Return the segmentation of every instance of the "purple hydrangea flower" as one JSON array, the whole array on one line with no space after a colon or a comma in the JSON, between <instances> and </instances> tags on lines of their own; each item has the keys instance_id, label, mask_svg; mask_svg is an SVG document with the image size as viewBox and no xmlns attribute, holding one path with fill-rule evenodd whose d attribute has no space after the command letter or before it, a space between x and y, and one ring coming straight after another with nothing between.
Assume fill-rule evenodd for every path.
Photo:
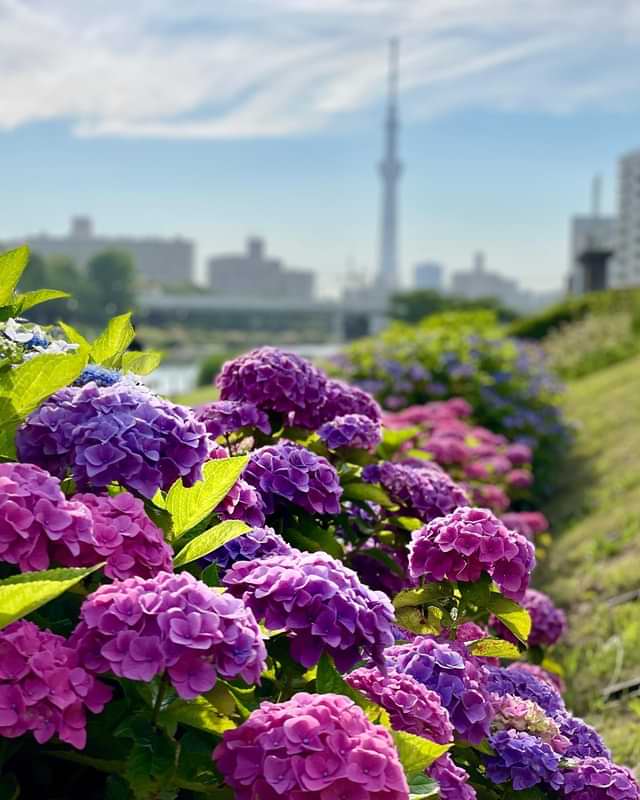
<instances>
[{"instance_id":1,"label":"purple hydrangea flower","mask_svg":"<svg viewBox=\"0 0 640 800\"><path fill-rule=\"evenodd\" d=\"M567 757L577 758L596 757L611 758L611 753L596 730L581 719L567 713L560 713L555 718L562 734L569 740L570 744L565 753Z\"/></svg>"},{"instance_id":2,"label":"purple hydrangea flower","mask_svg":"<svg viewBox=\"0 0 640 800\"><path fill-rule=\"evenodd\" d=\"M337 417L330 421L323 424L317 432L321 440L330 450L336 450L347 447L358 448L366 450L374 450L382 440L380 424L373 421L364 415L356 414L349 414Z\"/></svg>"},{"instance_id":3,"label":"purple hydrangea flower","mask_svg":"<svg viewBox=\"0 0 640 800\"><path fill-rule=\"evenodd\" d=\"M529 470L521 469L512 469L506 476L506 481L509 487L520 489L528 489L533 483L533 476Z\"/></svg>"},{"instance_id":4,"label":"purple hydrangea flower","mask_svg":"<svg viewBox=\"0 0 640 800\"><path fill-rule=\"evenodd\" d=\"M57 562L68 566L88 566L106 558L105 574L111 578L124 579L134 576L151 577L160 571L172 571L172 550L165 541L163 533L146 515L143 502L126 491L113 496L106 495L78 494L73 498L88 509L92 519L94 532L92 545L83 544L79 553L73 557L59 555Z\"/></svg>"},{"instance_id":5,"label":"purple hydrangea flower","mask_svg":"<svg viewBox=\"0 0 640 800\"><path fill-rule=\"evenodd\" d=\"M272 347L261 347L225 363L216 380L222 400L234 400L252 403L260 409L294 415L296 425L314 428L316 410L325 403L327 377L308 361L294 354Z\"/></svg>"},{"instance_id":6,"label":"purple hydrangea flower","mask_svg":"<svg viewBox=\"0 0 640 800\"><path fill-rule=\"evenodd\" d=\"M197 419L202 422L210 435L214 438L239 431L246 428L254 428L265 434L271 433L271 427L267 413L253 403L241 400L223 400L210 403L195 409L194 414Z\"/></svg>"},{"instance_id":7,"label":"purple hydrangea flower","mask_svg":"<svg viewBox=\"0 0 640 800\"><path fill-rule=\"evenodd\" d=\"M40 745L57 735L60 740L82 750L86 743L86 709L94 713L100 713L113 694L110 688L96 679L80 665L76 651L63 637L41 629L31 622L19 620L0 631L0 736L12 738L31 732Z\"/></svg>"},{"instance_id":8,"label":"purple hydrangea flower","mask_svg":"<svg viewBox=\"0 0 640 800\"><path fill-rule=\"evenodd\" d=\"M514 665L510 668L494 667L485 668L484 688L493 694L500 695L508 694L535 701L550 717L566 710L561 696L550 684L540 681L526 669L522 669L520 665Z\"/></svg>"},{"instance_id":9,"label":"purple hydrangea flower","mask_svg":"<svg viewBox=\"0 0 640 800\"><path fill-rule=\"evenodd\" d=\"M283 499L301 507L310 513L325 514L337 514L340 509L339 501L343 491L335 468L324 458L299 445L286 441L280 441L276 445L263 447L253 451L243 474L244 479L259 491L265 503L266 514L274 513L278 500Z\"/></svg>"},{"instance_id":10,"label":"purple hydrangea flower","mask_svg":"<svg viewBox=\"0 0 640 800\"><path fill-rule=\"evenodd\" d=\"M152 579L132 578L99 587L81 606L80 621L70 639L70 644L77 649L82 665L96 673L112 672L119 677L146 682L165 672L180 698L191 699L212 689L218 675L227 678L241 677L248 683L257 683L265 666L266 651L258 625L251 611L231 595L217 593L185 571L177 575L162 571Z\"/></svg>"},{"instance_id":11,"label":"purple hydrangea flower","mask_svg":"<svg viewBox=\"0 0 640 800\"><path fill-rule=\"evenodd\" d=\"M337 417L353 414L365 416L374 422L380 423L382 419L382 410L373 396L357 386L350 385L339 380L329 380L326 387L326 400L319 413L319 423L333 420Z\"/></svg>"},{"instance_id":12,"label":"purple hydrangea flower","mask_svg":"<svg viewBox=\"0 0 640 800\"><path fill-rule=\"evenodd\" d=\"M392 630L394 619L393 607L386 595L371 590L362 584L355 573L327 554L294 551L290 555L269 557L256 561L236 562L222 580L270 630L286 630L291 638L291 656L308 669L316 664L323 652L330 653L340 670L348 670L365 652L377 663L381 663L383 649L394 642Z\"/></svg>"},{"instance_id":13,"label":"purple hydrangea flower","mask_svg":"<svg viewBox=\"0 0 640 800\"><path fill-rule=\"evenodd\" d=\"M531 541L534 541L535 536L548 530L549 524L545 516L541 512L527 511L522 512L509 512L502 514L501 519L507 527L523 535Z\"/></svg>"},{"instance_id":14,"label":"purple hydrangea flower","mask_svg":"<svg viewBox=\"0 0 640 800\"><path fill-rule=\"evenodd\" d=\"M489 734L491 720L493 713L489 694L483 686L483 667L466 658L450 645L426 636L417 636L409 643L388 648L385 653L388 667L410 675L422 684L439 695L455 729L461 737L473 743L478 743Z\"/></svg>"},{"instance_id":15,"label":"purple hydrangea flower","mask_svg":"<svg viewBox=\"0 0 640 800\"><path fill-rule=\"evenodd\" d=\"M539 784L547 785L557 790L562 784L562 775L559 769L560 757L549 745L537 737L525 732L510 729L497 732L489 738L489 744L495 752L495 756L485 756L485 761L488 777L493 783L500 784L510 781L515 791L527 789Z\"/></svg>"},{"instance_id":16,"label":"purple hydrangea flower","mask_svg":"<svg viewBox=\"0 0 640 800\"><path fill-rule=\"evenodd\" d=\"M428 768L427 773L430 777L437 781L439 786L439 800L476 800L477 795L473 787L469 785L469 776L467 772L456 765L448 753L440 757Z\"/></svg>"},{"instance_id":17,"label":"purple hydrangea flower","mask_svg":"<svg viewBox=\"0 0 640 800\"><path fill-rule=\"evenodd\" d=\"M245 480L241 478L235 483L226 496L216 508L216 513L224 519L240 520L253 527L262 527L265 522L265 503L262 496L257 489Z\"/></svg>"},{"instance_id":18,"label":"purple hydrangea flower","mask_svg":"<svg viewBox=\"0 0 640 800\"><path fill-rule=\"evenodd\" d=\"M16 442L20 460L38 464L60 478L70 472L79 488L102 488L115 481L150 498L159 488L168 489L180 476L188 486L201 478L201 466L208 456L209 438L202 424L195 420L190 410L160 398L144 387L124 380L111 386L101 387L92 382L83 387L68 387L57 392L31 414L17 432Z\"/></svg>"},{"instance_id":19,"label":"purple hydrangea flower","mask_svg":"<svg viewBox=\"0 0 640 800\"><path fill-rule=\"evenodd\" d=\"M564 774L563 795L573 800L638 800L640 796L640 788L632 772L625 767L614 764L605 758L586 758L578 762Z\"/></svg>"},{"instance_id":20,"label":"purple hydrangea flower","mask_svg":"<svg viewBox=\"0 0 640 800\"><path fill-rule=\"evenodd\" d=\"M222 742L214 750L213 757L227 784L233 789L236 800L281 800L408 800L409 790L391 735L386 729L369 721L363 711L345 696L333 694L313 695L299 692L287 702L276 704L265 701L236 729L225 731Z\"/></svg>"},{"instance_id":21,"label":"purple hydrangea flower","mask_svg":"<svg viewBox=\"0 0 640 800\"><path fill-rule=\"evenodd\" d=\"M436 465L430 462L424 462L424 466L417 467L390 462L382 462L364 467L362 477L366 482L378 483L386 490L393 502L402 506L409 514L426 522L449 513L458 507L468 505L469 501L463 489Z\"/></svg>"},{"instance_id":22,"label":"purple hydrangea flower","mask_svg":"<svg viewBox=\"0 0 640 800\"><path fill-rule=\"evenodd\" d=\"M407 566L406 551L404 547L395 547L383 544L376 540L371 539L362 547L349 553L348 558L349 566L356 571L362 581L372 589L382 591L391 597L414 584L407 577ZM390 568L389 563L397 564L397 569ZM386 560L379 558L382 553Z\"/></svg>"},{"instance_id":23,"label":"purple hydrangea flower","mask_svg":"<svg viewBox=\"0 0 640 800\"><path fill-rule=\"evenodd\" d=\"M444 517L435 519L412 534L409 559L410 574L415 579L422 577L434 581L445 580L467 582L477 581L483 573L488 574L499 587L504 595L516 601L521 600L528 586L529 577L535 565L534 549L531 543L519 534L510 530L487 509L473 508L461 508Z\"/></svg>"},{"instance_id":24,"label":"purple hydrangea flower","mask_svg":"<svg viewBox=\"0 0 640 800\"><path fill-rule=\"evenodd\" d=\"M517 442L509 445L506 449L505 454L513 466L523 466L531 463L533 455L530 447L523 443Z\"/></svg>"},{"instance_id":25,"label":"purple hydrangea flower","mask_svg":"<svg viewBox=\"0 0 640 800\"><path fill-rule=\"evenodd\" d=\"M525 671L531 675L539 681L552 687L556 693L561 694L565 692L565 688L564 682L560 676L554 673L550 672L538 665L527 662L515 662L507 667L508 670L516 669L520 671Z\"/></svg>"},{"instance_id":26,"label":"purple hydrangea flower","mask_svg":"<svg viewBox=\"0 0 640 800\"><path fill-rule=\"evenodd\" d=\"M116 370L109 369L96 364L88 364L74 383L75 386L83 386L91 382L95 382L99 386L111 386L123 378L122 373Z\"/></svg>"},{"instance_id":27,"label":"purple hydrangea flower","mask_svg":"<svg viewBox=\"0 0 640 800\"><path fill-rule=\"evenodd\" d=\"M470 488L470 493L474 504L483 508L488 508L497 514L502 514L510 505L510 499L504 490L499 486L492 484L484 484L480 485L476 485Z\"/></svg>"},{"instance_id":28,"label":"purple hydrangea flower","mask_svg":"<svg viewBox=\"0 0 640 800\"><path fill-rule=\"evenodd\" d=\"M528 589L519 603L530 613L532 625L528 641L530 646L537 646L548 647L557 643L566 631L567 622L565 613L556 607L547 595L534 589ZM508 629L497 618L491 618L491 625L501 637L509 641L516 641Z\"/></svg>"},{"instance_id":29,"label":"purple hydrangea flower","mask_svg":"<svg viewBox=\"0 0 640 800\"><path fill-rule=\"evenodd\" d=\"M95 543L91 514L80 502L67 500L61 490L59 480L34 464L3 463L0 467L0 560L16 565L23 571L46 570L52 561L65 565L85 548L94 549ZM101 559L97 555L90 563L98 563Z\"/></svg>"},{"instance_id":30,"label":"purple hydrangea flower","mask_svg":"<svg viewBox=\"0 0 640 800\"><path fill-rule=\"evenodd\" d=\"M426 687L408 674L398 672L392 669L385 674L377 668L360 668L344 676L349 685L386 710L389 714L392 727L396 730L405 731L445 745L453 740L453 730L447 710L443 706L439 695Z\"/></svg>"},{"instance_id":31,"label":"purple hydrangea flower","mask_svg":"<svg viewBox=\"0 0 640 800\"><path fill-rule=\"evenodd\" d=\"M209 561L217 565L220 570L228 570L235 562L244 561L256 561L272 555L289 555L295 550L270 527L264 528L256 528L228 542L208 555L204 560Z\"/></svg>"}]
</instances>

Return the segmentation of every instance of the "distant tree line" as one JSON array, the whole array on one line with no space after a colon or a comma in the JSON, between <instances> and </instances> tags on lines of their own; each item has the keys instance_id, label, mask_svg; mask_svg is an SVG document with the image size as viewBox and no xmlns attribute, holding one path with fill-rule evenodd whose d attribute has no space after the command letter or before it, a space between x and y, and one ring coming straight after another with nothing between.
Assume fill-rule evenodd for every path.
<instances>
[{"instance_id":1,"label":"distant tree line","mask_svg":"<svg viewBox=\"0 0 640 800\"><path fill-rule=\"evenodd\" d=\"M495 310L499 319L505 322L509 322L517 318L517 313L505 307L498 299L491 297L475 299L469 299L453 295L445 295L435 290L421 289L394 294L390 300L389 313L393 319L411 323L416 322L430 315L447 311L462 310L488 309Z\"/></svg>"},{"instance_id":2,"label":"distant tree line","mask_svg":"<svg viewBox=\"0 0 640 800\"><path fill-rule=\"evenodd\" d=\"M36 252L31 253L29 264L20 283L20 291L29 291L45 288L53 288L68 292L72 297L68 300L57 300L40 305L30 313L30 318L42 324L51 324L62 318L69 322L93 328L102 327L110 317L133 309L136 301L136 270L130 254L119 250L106 250L92 257L85 267L79 267L69 256L57 255L45 258Z\"/></svg>"}]
</instances>

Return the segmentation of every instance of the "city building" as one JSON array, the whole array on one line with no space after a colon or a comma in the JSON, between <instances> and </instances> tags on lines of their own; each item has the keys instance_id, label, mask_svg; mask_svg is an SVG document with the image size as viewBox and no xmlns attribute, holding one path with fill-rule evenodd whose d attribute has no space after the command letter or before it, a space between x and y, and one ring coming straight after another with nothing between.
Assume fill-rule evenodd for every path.
<instances>
[{"instance_id":1,"label":"city building","mask_svg":"<svg viewBox=\"0 0 640 800\"><path fill-rule=\"evenodd\" d=\"M610 285L614 287L640 286L640 150L636 150L623 155L619 160L618 173L618 214L615 261L612 265Z\"/></svg>"},{"instance_id":2,"label":"city building","mask_svg":"<svg viewBox=\"0 0 640 800\"><path fill-rule=\"evenodd\" d=\"M248 239L245 253L220 255L209 258L207 264L207 273L208 285L215 294L220 296L288 300L309 301L313 298L315 277L312 271L285 268L280 260L266 257L264 240L255 237Z\"/></svg>"},{"instance_id":3,"label":"city building","mask_svg":"<svg viewBox=\"0 0 640 800\"><path fill-rule=\"evenodd\" d=\"M430 290L440 292L443 290L443 283L444 269L442 265L436 262L429 261L416 264L414 270L414 288L418 290Z\"/></svg>"},{"instance_id":4,"label":"city building","mask_svg":"<svg viewBox=\"0 0 640 800\"><path fill-rule=\"evenodd\" d=\"M512 303L519 290L517 281L506 278L498 273L486 270L485 257L483 252L479 251L474 254L473 263L471 269L453 273L451 284L451 293L457 296L469 299L495 298L501 301L507 306Z\"/></svg>"},{"instance_id":5,"label":"city building","mask_svg":"<svg viewBox=\"0 0 640 800\"><path fill-rule=\"evenodd\" d=\"M66 256L73 260L79 268L83 268L96 255L106 250L116 249L128 252L131 256L141 281L146 283L177 284L193 281L194 257L194 243L181 237L171 238L152 237L140 238L125 236L107 236L95 234L92 219L86 216L77 216L72 218L69 233L60 237L43 233L30 235L0 243L0 250L14 248L27 243L32 251L46 258L52 256Z\"/></svg>"}]
</instances>

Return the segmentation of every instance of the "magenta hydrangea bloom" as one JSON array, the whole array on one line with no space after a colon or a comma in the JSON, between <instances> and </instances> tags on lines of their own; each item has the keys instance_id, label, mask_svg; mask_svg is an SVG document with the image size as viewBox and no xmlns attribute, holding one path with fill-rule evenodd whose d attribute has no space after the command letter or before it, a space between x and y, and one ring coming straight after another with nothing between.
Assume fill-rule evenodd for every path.
<instances>
[{"instance_id":1,"label":"magenta hydrangea bloom","mask_svg":"<svg viewBox=\"0 0 640 800\"><path fill-rule=\"evenodd\" d=\"M499 486L492 484L483 484L471 487L470 492L474 504L481 507L490 509L497 514L501 514L509 508L510 504L510 499L504 490Z\"/></svg>"},{"instance_id":2,"label":"magenta hydrangea bloom","mask_svg":"<svg viewBox=\"0 0 640 800\"><path fill-rule=\"evenodd\" d=\"M565 613L554 605L552 600L545 594L533 589L528 589L519 603L530 613L532 625L528 641L529 646L551 647L560 640L566 631L567 622ZM509 641L517 641L508 629L496 618L492 618L490 623L499 636Z\"/></svg>"},{"instance_id":3,"label":"magenta hydrangea bloom","mask_svg":"<svg viewBox=\"0 0 640 800\"><path fill-rule=\"evenodd\" d=\"M216 438L248 428L254 428L268 435L271 431L271 427L267 413L253 403L241 400L221 400L198 407L194 411L194 415L205 427L210 436Z\"/></svg>"},{"instance_id":4,"label":"magenta hydrangea bloom","mask_svg":"<svg viewBox=\"0 0 640 800\"><path fill-rule=\"evenodd\" d=\"M531 463L533 455L530 447L523 443L516 442L508 445L505 451L505 454L513 466L523 466Z\"/></svg>"},{"instance_id":5,"label":"magenta hydrangea bloom","mask_svg":"<svg viewBox=\"0 0 640 800\"><path fill-rule=\"evenodd\" d=\"M640 788L632 772L625 767L614 764L604 757L586 758L578 762L564 773L563 795L573 800L638 800L640 796Z\"/></svg>"},{"instance_id":6,"label":"magenta hydrangea bloom","mask_svg":"<svg viewBox=\"0 0 640 800\"><path fill-rule=\"evenodd\" d=\"M468 506L469 500L463 489L457 484L440 468L431 462L426 462L418 467L390 462L382 462L364 467L362 477L366 482L379 483L386 491L394 502L402 506L409 514L426 522L449 513L460 506Z\"/></svg>"},{"instance_id":7,"label":"magenta hydrangea bloom","mask_svg":"<svg viewBox=\"0 0 640 800\"><path fill-rule=\"evenodd\" d=\"M79 554L72 556L56 549L55 553L57 562L66 566L88 566L106 558L105 574L111 578L124 579L134 576L151 577L160 571L172 571L172 550L165 541L163 533L146 515L143 502L126 491L112 496L107 495L79 494L73 498L88 509L93 521L93 544L82 544Z\"/></svg>"},{"instance_id":8,"label":"magenta hydrangea bloom","mask_svg":"<svg viewBox=\"0 0 640 800\"><path fill-rule=\"evenodd\" d=\"M225 571L238 561L252 561L259 560L272 555L288 555L295 551L292 547L270 527L256 528L228 542L208 555L203 559L217 565L219 569Z\"/></svg>"},{"instance_id":9,"label":"magenta hydrangea bloom","mask_svg":"<svg viewBox=\"0 0 640 800\"><path fill-rule=\"evenodd\" d=\"M280 441L275 445L262 447L252 452L243 474L244 479L258 490L262 496L267 514L273 513L279 500L283 499L300 507L311 513L324 514L339 514L342 489L336 469L326 459L299 445L286 441Z\"/></svg>"},{"instance_id":10,"label":"magenta hydrangea bloom","mask_svg":"<svg viewBox=\"0 0 640 800\"><path fill-rule=\"evenodd\" d=\"M490 724L493 714L489 692L483 687L484 676L482 668L448 644L426 636L416 636L411 642L388 648L385 653L388 668L410 675L427 688L437 693L448 712L454 728L462 738L477 744L489 734Z\"/></svg>"},{"instance_id":11,"label":"magenta hydrangea bloom","mask_svg":"<svg viewBox=\"0 0 640 800\"><path fill-rule=\"evenodd\" d=\"M119 677L146 682L165 672L180 698L191 699L212 689L218 675L227 678L241 677L248 683L257 683L265 666L266 651L258 625L251 611L231 595L218 593L186 572L175 574L160 572L154 578L146 579L135 577L100 587L85 600L81 608L80 621L69 642L77 650L84 667L96 673L112 672Z\"/></svg>"},{"instance_id":12,"label":"magenta hydrangea bloom","mask_svg":"<svg viewBox=\"0 0 640 800\"><path fill-rule=\"evenodd\" d=\"M554 716L565 711L564 701L558 692L553 686L538 679L523 665L515 664L508 668L498 667L485 667L483 686L492 694L499 695L511 694L526 699L532 700L550 716Z\"/></svg>"},{"instance_id":13,"label":"magenta hydrangea bloom","mask_svg":"<svg viewBox=\"0 0 640 800\"><path fill-rule=\"evenodd\" d=\"M355 572L324 552L295 552L286 556L272 556L256 561L236 562L222 580L270 630L286 630L291 638L291 656L307 668L314 666L323 652L330 653L340 670L348 670L366 653L376 662L381 663L383 649L394 642L392 630L395 615L390 600L383 593L373 591L361 583Z\"/></svg>"},{"instance_id":14,"label":"magenta hydrangea bloom","mask_svg":"<svg viewBox=\"0 0 640 800\"><path fill-rule=\"evenodd\" d=\"M299 693L284 703L263 702L237 729L225 731L222 742L214 750L213 757L227 784L233 789L236 800L364 800L408 800L409 790L391 735L386 729L369 721L363 711L350 699L341 695Z\"/></svg>"},{"instance_id":15,"label":"magenta hydrangea bloom","mask_svg":"<svg viewBox=\"0 0 640 800\"><path fill-rule=\"evenodd\" d=\"M511 729L498 732L490 737L489 743L496 755L484 757L488 777L493 783L500 784L510 781L515 791L527 789L539 784L558 789L562 786L562 774L560 770L560 758L550 745L533 735L520 731Z\"/></svg>"},{"instance_id":16,"label":"magenta hydrangea bloom","mask_svg":"<svg viewBox=\"0 0 640 800\"><path fill-rule=\"evenodd\" d=\"M70 472L79 489L104 487L113 482L118 482L150 499L159 488L167 489L181 476L187 486L201 478L201 466L208 458L209 438L203 425L195 419L191 411L157 396L146 388L123 379L114 385L101 387L92 382L83 387L67 387L54 394L29 416L17 432L16 443L20 460L37 464L60 478Z\"/></svg>"},{"instance_id":17,"label":"magenta hydrangea bloom","mask_svg":"<svg viewBox=\"0 0 640 800\"><path fill-rule=\"evenodd\" d=\"M95 545L92 518L88 510L80 503L66 499L61 489L59 480L34 464L2 463L0 467L0 560L16 565L23 571L46 570L52 561L65 565L85 548L92 549ZM94 554L92 565L102 560Z\"/></svg>"},{"instance_id":18,"label":"magenta hydrangea bloom","mask_svg":"<svg viewBox=\"0 0 640 800\"><path fill-rule=\"evenodd\" d=\"M531 541L534 541L535 536L548 530L549 524L545 516L541 512L527 511L522 512L509 512L502 514L501 519L507 527L523 535Z\"/></svg>"},{"instance_id":19,"label":"magenta hydrangea bloom","mask_svg":"<svg viewBox=\"0 0 640 800\"><path fill-rule=\"evenodd\" d=\"M0 736L16 738L30 731L39 744L49 741L56 734L60 740L82 750L86 743L86 710L96 713L101 712L112 696L112 690L80 665L76 651L63 637L41 629L31 622L20 620L0 631Z\"/></svg>"},{"instance_id":20,"label":"magenta hydrangea bloom","mask_svg":"<svg viewBox=\"0 0 640 800\"><path fill-rule=\"evenodd\" d=\"M216 508L216 513L224 519L233 519L242 521L253 527L262 527L265 522L265 503L262 496L257 489L248 482L241 478L235 483L226 496Z\"/></svg>"},{"instance_id":21,"label":"magenta hydrangea bloom","mask_svg":"<svg viewBox=\"0 0 640 800\"><path fill-rule=\"evenodd\" d=\"M475 508L460 508L447 516L435 519L422 528L413 532L410 546L409 565L411 576L415 579L422 577L432 581L476 582L484 572L493 579L504 595L516 601L521 600L528 586L529 578L535 566L534 548L527 539L509 529L487 509Z\"/></svg>"},{"instance_id":22,"label":"magenta hydrangea bloom","mask_svg":"<svg viewBox=\"0 0 640 800\"><path fill-rule=\"evenodd\" d=\"M522 661L520 662L515 662L507 667L508 671L513 669L526 672L531 675L539 681L553 688L556 693L560 694L564 693L566 688L564 682L560 676L545 669L538 665Z\"/></svg>"},{"instance_id":23,"label":"magenta hydrangea bloom","mask_svg":"<svg viewBox=\"0 0 640 800\"><path fill-rule=\"evenodd\" d=\"M363 415L357 414L349 414L337 417L321 426L318 431L318 435L322 442L331 450L336 450L347 447L374 450L382 440L380 424Z\"/></svg>"},{"instance_id":24,"label":"magenta hydrangea bloom","mask_svg":"<svg viewBox=\"0 0 640 800\"><path fill-rule=\"evenodd\" d=\"M251 351L225 363L216 381L222 399L249 402L261 409L295 416L295 425L314 428L316 411L325 403L327 379L323 372L301 357L273 347L262 347Z\"/></svg>"},{"instance_id":25,"label":"magenta hydrangea bloom","mask_svg":"<svg viewBox=\"0 0 640 800\"><path fill-rule=\"evenodd\" d=\"M318 423L329 421L337 417L354 414L365 416L374 422L380 423L382 419L382 411L378 403L373 396L362 389L339 380L328 380L326 388L326 401L319 411Z\"/></svg>"},{"instance_id":26,"label":"magenta hydrangea bloom","mask_svg":"<svg viewBox=\"0 0 640 800\"><path fill-rule=\"evenodd\" d=\"M532 486L533 482L533 477L530 471L523 469L514 469L506 474L506 481L509 486L518 489L526 489Z\"/></svg>"},{"instance_id":27,"label":"magenta hydrangea bloom","mask_svg":"<svg viewBox=\"0 0 640 800\"><path fill-rule=\"evenodd\" d=\"M469 782L469 776L467 772L455 764L451 756L447 753L440 757L427 769L427 775L437 781L439 786L439 800L476 800L477 794Z\"/></svg>"},{"instance_id":28,"label":"magenta hydrangea bloom","mask_svg":"<svg viewBox=\"0 0 640 800\"><path fill-rule=\"evenodd\" d=\"M388 712L392 727L443 744L453 741L453 730L447 710L443 706L439 695L426 687L411 676L391 669L385 675L377 668L359 668L345 676L346 681L355 689Z\"/></svg>"}]
</instances>

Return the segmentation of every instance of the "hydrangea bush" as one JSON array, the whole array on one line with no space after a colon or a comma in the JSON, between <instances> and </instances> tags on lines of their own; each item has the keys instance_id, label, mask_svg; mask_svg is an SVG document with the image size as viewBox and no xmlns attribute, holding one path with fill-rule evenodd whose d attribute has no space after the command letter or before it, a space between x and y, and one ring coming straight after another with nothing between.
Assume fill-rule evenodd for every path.
<instances>
[{"instance_id":1,"label":"hydrangea bush","mask_svg":"<svg viewBox=\"0 0 640 800\"><path fill-rule=\"evenodd\" d=\"M0 259L0 796L125 800L427 800L511 799L640 800L639 786L627 768L616 765L598 733L566 707L550 651L563 637L568 622L550 598L533 589L536 547L547 544L546 521L533 503L540 444L559 423L551 386L534 354L503 338L484 318L444 332L428 328L354 348L344 368L360 385L333 379L307 360L268 346L228 361L218 378L221 400L194 411L157 396L140 379L159 364L159 353L128 351L134 334L129 315L117 316L93 342L65 324L41 329L22 317L33 303L61 296L53 290L23 295L16 288L28 256L24 248Z\"/></svg>"}]
</instances>

